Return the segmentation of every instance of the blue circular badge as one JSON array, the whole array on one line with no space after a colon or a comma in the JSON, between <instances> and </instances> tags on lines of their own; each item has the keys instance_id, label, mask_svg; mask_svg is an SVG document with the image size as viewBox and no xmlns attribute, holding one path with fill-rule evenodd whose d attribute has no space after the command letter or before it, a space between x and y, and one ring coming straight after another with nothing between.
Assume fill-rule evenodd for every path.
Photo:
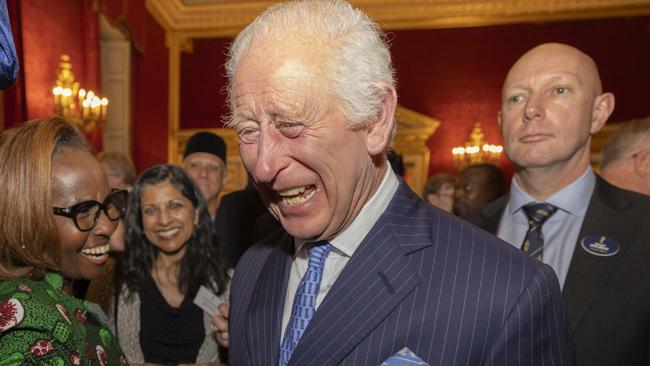
<instances>
[{"instance_id":1,"label":"blue circular badge","mask_svg":"<svg viewBox=\"0 0 650 366\"><path fill-rule=\"evenodd\" d=\"M612 256L616 254L620 251L620 246L614 239L610 238L600 235L588 235L580 241L582 248L589 253L597 256L601 256L605 257Z\"/></svg>"}]
</instances>

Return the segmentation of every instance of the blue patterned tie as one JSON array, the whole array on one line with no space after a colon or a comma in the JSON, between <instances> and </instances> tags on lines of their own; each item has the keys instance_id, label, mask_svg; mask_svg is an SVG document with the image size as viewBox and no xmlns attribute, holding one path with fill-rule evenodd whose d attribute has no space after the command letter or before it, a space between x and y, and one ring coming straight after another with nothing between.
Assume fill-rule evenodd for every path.
<instances>
[{"instance_id":1,"label":"blue patterned tie","mask_svg":"<svg viewBox=\"0 0 650 366\"><path fill-rule=\"evenodd\" d=\"M529 228L522 246L522 250L541 261L543 258L543 253L544 237L542 231L542 226L547 219L554 214L557 209L557 207L547 203L531 203L522 207L529 220Z\"/></svg>"},{"instance_id":2,"label":"blue patterned tie","mask_svg":"<svg viewBox=\"0 0 650 366\"><path fill-rule=\"evenodd\" d=\"M279 366L287 365L295 348L308 324L315 312L316 297L320 286L325 261L332 247L330 243L324 242L316 243L309 251L308 268L299 285L294 298L290 319L287 325L280 349Z\"/></svg>"}]
</instances>

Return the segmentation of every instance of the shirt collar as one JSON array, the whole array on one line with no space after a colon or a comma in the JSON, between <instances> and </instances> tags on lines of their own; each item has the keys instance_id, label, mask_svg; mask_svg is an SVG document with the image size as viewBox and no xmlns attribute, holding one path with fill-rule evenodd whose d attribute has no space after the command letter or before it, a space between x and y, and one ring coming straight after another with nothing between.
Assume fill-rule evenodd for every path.
<instances>
[{"instance_id":1,"label":"shirt collar","mask_svg":"<svg viewBox=\"0 0 650 366\"><path fill-rule=\"evenodd\" d=\"M334 238L329 241L332 246L332 250L336 251L345 256L351 257L362 241L386 209L399 186L399 181L389 165L387 171L378 189L368 201L367 201L351 224ZM305 242L296 238L295 243L298 248L296 254L303 250Z\"/></svg>"},{"instance_id":2,"label":"shirt collar","mask_svg":"<svg viewBox=\"0 0 650 366\"><path fill-rule=\"evenodd\" d=\"M584 173L576 180L566 187L550 196L545 202L549 203L568 213L581 217L585 216L590 201L584 197L591 197L596 183L596 178L591 166L588 166ZM525 205L532 202L537 202L537 200L524 191L517 183L516 179L512 178L510 197L509 214L514 215Z\"/></svg>"}]
</instances>

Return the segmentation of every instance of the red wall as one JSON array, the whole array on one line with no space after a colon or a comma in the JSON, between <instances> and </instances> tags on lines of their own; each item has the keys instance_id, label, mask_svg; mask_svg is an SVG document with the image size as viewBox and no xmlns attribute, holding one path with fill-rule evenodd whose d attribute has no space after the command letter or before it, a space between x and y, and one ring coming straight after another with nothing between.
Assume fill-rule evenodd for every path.
<instances>
[{"instance_id":1,"label":"red wall","mask_svg":"<svg viewBox=\"0 0 650 366\"><path fill-rule=\"evenodd\" d=\"M555 23L497 26L474 28L400 31L390 32L391 49L397 71L399 102L406 107L441 120L442 124L428 142L432 153L430 171L454 171L450 149L465 142L475 122L481 122L488 141L502 143L495 119L500 108L500 88L508 69L521 54L538 44L553 41L569 43L589 53L599 65L605 89L616 93L617 107L610 121L619 121L650 115L650 16L630 19L612 19ZM198 41L194 43L194 53L182 57L181 121L182 127L216 127L220 116L227 111L223 90L225 83L223 66L228 39ZM501 164L508 174L512 169L504 157Z\"/></svg>"},{"instance_id":2,"label":"red wall","mask_svg":"<svg viewBox=\"0 0 650 366\"><path fill-rule=\"evenodd\" d=\"M394 32L391 48L398 77L398 94L402 105L441 120L441 126L428 142L431 152L430 172L453 170L450 151L453 146L462 145L469 135L474 122L481 122L488 141L501 141L495 118L500 108L500 89L509 67L527 50L541 43L554 41L568 43L584 51L593 57L599 66L605 90L613 92L617 99L616 109L609 121L620 121L650 115L650 17L630 19L617 19L541 24L497 26L478 28L407 31ZM512 170L507 161L503 159L505 171Z\"/></svg>"},{"instance_id":3,"label":"red wall","mask_svg":"<svg viewBox=\"0 0 650 366\"><path fill-rule=\"evenodd\" d=\"M75 80L83 87L101 93L99 67L99 32L96 14L92 10L92 2L80 0L14 0L8 2L14 36L21 68L17 85L7 90L4 96L6 103L13 103L5 109L5 127L10 127L26 120L49 117L54 114L52 91L59 66L60 55L65 54L69 55ZM91 147L96 150L101 150L101 132L88 136Z\"/></svg>"},{"instance_id":4,"label":"red wall","mask_svg":"<svg viewBox=\"0 0 650 366\"><path fill-rule=\"evenodd\" d=\"M496 26L475 28L399 31L391 32L391 48L397 72L399 102L406 107L441 120L441 126L427 143L432 152L430 171L453 170L450 149L466 140L474 122L482 122L488 141L501 142L495 121L499 106L501 83L510 65L526 50L542 42L557 41L569 43L589 53L599 64L605 88L617 95L617 107L611 120L617 121L650 115L650 16L628 19L611 19L573 22ZM133 41L133 157L138 171L167 160L167 117L168 54L163 30L145 9L144 0L102 0L101 10L130 33ZM84 65L87 37L83 37L83 0L25 0L9 2L21 4L24 56L24 72L28 118L51 114L50 92L60 52L71 54L75 74L82 83L91 82ZM185 128L200 127L218 127L223 114L227 112L224 90L226 82L223 67L228 39L194 41L194 53L181 56L181 126ZM510 169L504 158L504 168Z\"/></svg>"},{"instance_id":5,"label":"red wall","mask_svg":"<svg viewBox=\"0 0 650 366\"><path fill-rule=\"evenodd\" d=\"M83 6L82 1L50 0L24 0L20 2L22 33L24 69L20 71L24 74L26 87L27 119L48 117L53 114L53 101L51 91L55 81L61 54L67 54L71 57L72 68L75 78L82 85L86 85L86 66L83 39L84 29L82 21L83 17Z\"/></svg>"},{"instance_id":6,"label":"red wall","mask_svg":"<svg viewBox=\"0 0 650 366\"><path fill-rule=\"evenodd\" d=\"M168 91L168 50L165 45L165 34L162 28L146 9L144 0L103 0L102 10L116 25L126 31L130 35L133 46L132 51L132 106L133 138L132 155L137 171L142 171L155 164L167 162L167 150L168 140L167 129L168 115L167 111Z\"/></svg>"}]
</instances>

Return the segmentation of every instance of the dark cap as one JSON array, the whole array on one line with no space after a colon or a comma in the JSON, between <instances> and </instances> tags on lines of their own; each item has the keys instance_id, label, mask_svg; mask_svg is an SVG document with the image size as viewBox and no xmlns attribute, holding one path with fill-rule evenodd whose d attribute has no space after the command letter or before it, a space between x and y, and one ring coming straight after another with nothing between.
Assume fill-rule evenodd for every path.
<instances>
[{"instance_id":1,"label":"dark cap","mask_svg":"<svg viewBox=\"0 0 650 366\"><path fill-rule=\"evenodd\" d=\"M208 132L198 132L190 137L185 147L185 150L183 156L184 160L188 155L199 152L212 154L220 158L226 164L226 153L227 149L224 140L218 135Z\"/></svg>"}]
</instances>

